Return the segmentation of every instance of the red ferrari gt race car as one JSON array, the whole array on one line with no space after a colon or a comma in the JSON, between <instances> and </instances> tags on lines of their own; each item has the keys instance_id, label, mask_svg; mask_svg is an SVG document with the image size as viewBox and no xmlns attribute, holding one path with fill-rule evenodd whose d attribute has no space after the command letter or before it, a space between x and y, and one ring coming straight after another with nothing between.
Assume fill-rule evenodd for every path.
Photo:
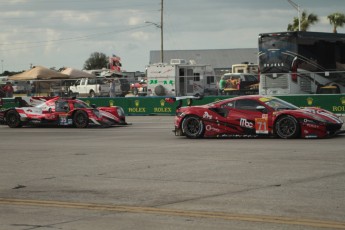
<instances>
[{"instance_id":1,"label":"red ferrari gt race car","mask_svg":"<svg viewBox=\"0 0 345 230\"><path fill-rule=\"evenodd\" d=\"M14 128L33 125L48 125L69 126L73 126L79 128L85 128L92 124L101 126L126 125L125 113L122 108L117 106L107 107L100 107L90 106L83 101L73 98L64 98L56 97L52 98L42 97L28 97L24 98L19 98L19 103L20 107L16 107L2 110L0 112L0 123L7 124L9 127Z\"/></svg>"},{"instance_id":2,"label":"red ferrari gt race car","mask_svg":"<svg viewBox=\"0 0 345 230\"><path fill-rule=\"evenodd\" d=\"M175 122L175 135L180 136L186 136L190 138L213 137L232 137L245 136L249 137L266 136L276 136L282 138L323 138L335 135L344 132L341 129L343 122L339 117L332 113L323 109L311 107L305 108L299 108L283 100L273 97L267 97L256 95L241 96L223 100L217 102L199 106L178 107L176 111Z\"/></svg>"}]
</instances>

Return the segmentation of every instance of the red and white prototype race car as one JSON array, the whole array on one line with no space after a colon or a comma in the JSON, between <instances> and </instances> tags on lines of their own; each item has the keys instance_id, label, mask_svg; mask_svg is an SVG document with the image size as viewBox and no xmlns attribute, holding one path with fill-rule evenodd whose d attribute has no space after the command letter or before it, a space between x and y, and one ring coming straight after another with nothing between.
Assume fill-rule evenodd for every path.
<instances>
[{"instance_id":1,"label":"red and white prototype race car","mask_svg":"<svg viewBox=\"0 0 345 230\"><path fill-rule=\"evenodd\" d=\"M247 96L241 96L223 100L205 105L197 106L188 106L184 107L178 106L175 118L175 135L180 136L186 136L190 138L213 137L232 137L245 136L249 137L266 136L276 136L282 138L324 138L345 132L341 130L343 122L339 117L332 113L323 109L310 107L306 108L299 108L283 100L273 97L267 97L256 95Z\"/></svg>"},{"instance_id":2,"label":"red and white prototype race car","mask_svg":"<svg viewBox=\"0 0 345 230\"><path fill-rule=\"evenodd\" d=\"M106 127L116 125L126 125L125 113L122 108L117 106L107 107L100 107L90 106L83 101L73 98L64 98L56 97L52 98L42 97L26 97L22 98L18 98L20 107L9 108L0 111L0 123L7 124L9 127L14 128L25 126L42 125L73 126L79 128L85 128L92 124Z\"/></svg>"}]
</instances>

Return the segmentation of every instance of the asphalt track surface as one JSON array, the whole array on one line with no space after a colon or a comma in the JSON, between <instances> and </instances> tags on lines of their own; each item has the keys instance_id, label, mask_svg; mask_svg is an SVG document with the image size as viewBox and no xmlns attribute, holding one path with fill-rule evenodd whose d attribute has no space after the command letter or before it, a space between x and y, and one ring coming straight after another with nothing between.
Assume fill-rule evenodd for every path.
<instances>
[{"instance_id":1,"label":"asphalt track surface","mask_svg":"<svg viewBox=\"0 0 345 230\"><path fill-rule=\"evenodd\" d=\"M124 127L78 129L74 128L29 128L11 129L6 126L0 126L0 230L59 229L77 230L114 229L202 229L285 229L345 229L345 135L334 138L317 140L303 139L285 140L269 138L265 139L205 139L191 140L184 137L175 137L172 132L173 124L173 116L157 116L147 117L133 116L127 118L132 125Z\"/></svg>"}]
</instances>

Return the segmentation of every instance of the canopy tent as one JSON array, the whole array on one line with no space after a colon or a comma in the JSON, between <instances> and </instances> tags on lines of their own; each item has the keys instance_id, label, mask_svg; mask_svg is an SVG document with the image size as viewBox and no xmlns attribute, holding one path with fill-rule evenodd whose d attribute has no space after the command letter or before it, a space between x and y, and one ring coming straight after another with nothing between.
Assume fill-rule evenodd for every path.
<instances>
[{"instance_id":1,"label":"canopy tent","mask_svg":"<svg viewBox=\"0 0 345 230\"><path fill-rule=\"evenodd\" d=\"M92 78L96 77L95 75L81 70L71 68L67 68L60 73L65 74L69 76L69 78Z\"/></svg>"},{"instance_id":2,"label":"canopy tent","mask_svg":"<svg viewBox=\"0 0 345 230\"><path fill-rule=\"evenodd\" d=\"M37 66L33 68L24 72L14 75L11 76L7 79L12 80L41 80L60 79L67 79L71 78L67 75L41 66Z\"/></svg>"}]
</instances>

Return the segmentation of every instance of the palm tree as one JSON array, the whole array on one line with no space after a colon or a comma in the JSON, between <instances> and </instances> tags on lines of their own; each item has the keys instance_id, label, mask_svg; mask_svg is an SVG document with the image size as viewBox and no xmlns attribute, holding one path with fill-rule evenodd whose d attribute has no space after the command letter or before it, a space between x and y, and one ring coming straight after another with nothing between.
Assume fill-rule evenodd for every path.
<instances>
[{"instance_id":1,"label":"palm tree","mask_svg":"<svg viewBox=\"0 0 345 230\"><path fill-rule=\"evenodd\" d=\"M331 25L333 25L333 33L337 33L337 27L343 27L343 26L345 23L345 15L341 13L337 13L339 12L335 13L334 13L327 16L327 17L329 20Z\"/></svg>"},{"instance_id":2,"label":"palm tree","mask_svg":"<svg viewBox=\"0 0 345 230\"><path fill-rule=\"evenodd\" d=\"M303 11L301 17L301 31L307 31L311 25L312 25L319 21L318 16L312 13L308 15L306 11ZM290 31L298 31L299 29L299 19L296 17L294 17L293 22L292 24L288 24L287 30Z\"/></svg>"}]
</instances>

